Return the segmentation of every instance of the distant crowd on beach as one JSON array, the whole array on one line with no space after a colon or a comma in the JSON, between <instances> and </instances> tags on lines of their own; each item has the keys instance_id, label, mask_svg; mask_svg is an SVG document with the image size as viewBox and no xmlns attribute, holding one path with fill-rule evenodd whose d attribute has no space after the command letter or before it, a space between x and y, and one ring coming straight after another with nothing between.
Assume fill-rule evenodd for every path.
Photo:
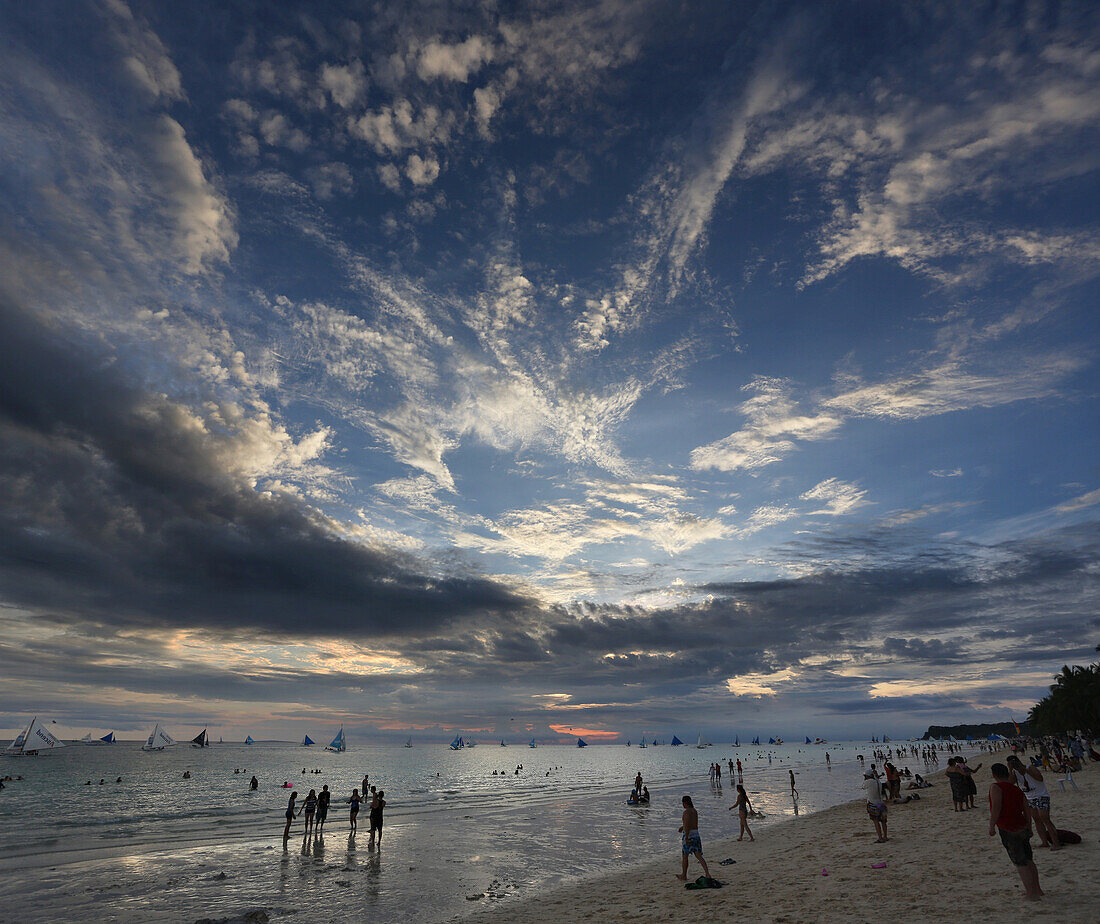
<instances>
[{"instance_id":1,"label":"distant crowd on beach","mask_svg":"<svg viewBox=\"0 0 1100 924\"><path fill-rule=\"evenodd\" d=\"M977 750L992 755L1008 748L1011 752L1004 762L994 762L990 768L992 779L988 792L990 837L997 833L1023 884L1026 900L1038 900L1043 895L1030 841L1037 831L1041 847L1057 852L1065 841L1080 842L1079 834L1057 828L1050 816L1051 795L1044 772L1055 775L1061 790L1078 789L1072 775L1100 760L1091 736L1080 732L1039 738L1021 736L1008 742L978 743ZM918 793L901 794L900 781L909 775L907 768L900 772L888 758L880 772L873 763L864 772L865 805L880 844L888 841L888 803L901 804L920 798ZM978 791L975 776L984 765L960 754L960 744L924 746L919 753L927 767L939 768L939 750L955 755L948 758L945 774L951 790L953 812L975 810ZM923 789L932 785L915 773L907 789ZM856 758L864 766L862 754Z\"/></svg>"}]
</instances>

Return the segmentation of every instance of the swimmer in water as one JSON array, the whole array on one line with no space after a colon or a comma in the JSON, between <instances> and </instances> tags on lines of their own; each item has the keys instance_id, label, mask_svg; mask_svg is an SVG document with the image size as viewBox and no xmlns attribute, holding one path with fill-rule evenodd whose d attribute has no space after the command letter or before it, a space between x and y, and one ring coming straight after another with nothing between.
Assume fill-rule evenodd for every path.
<instances>
[{"instance_id":1,"label":"swimmer in water","mask_svg":"<svg viewBox=\"0 0 1100 924\"><path fill-rule=\"evenodd\" d=\"M258 780L254 775L250 782L250 790L255 791L258 789Z\"/></svg>"}]
</instances>

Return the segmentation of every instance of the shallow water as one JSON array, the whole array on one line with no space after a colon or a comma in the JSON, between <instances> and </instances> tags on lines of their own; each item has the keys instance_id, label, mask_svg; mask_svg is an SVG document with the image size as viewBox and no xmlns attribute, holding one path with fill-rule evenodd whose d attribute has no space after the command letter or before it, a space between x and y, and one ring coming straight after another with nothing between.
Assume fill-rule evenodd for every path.
<instances>
[{"instance_id":1,"label":"shallow water","mask_svg":"<svg viewBox=\"0 0 1100 924\"><path fill-rule=\"evenodd\" d=\"M477 906L666 853L677 864L680 795L692 794L700 813L704 844L737 834L734 792L726 774L721 791L707 779L711 761L741 758L749 797L767 816L752 823L757 831L796 814L787 769L797 771L797 812L808 814L859 796L862 779L854 755L872 753L867 743L841 742L820 746L673 748L487 746L452 753L445 745L417 748L353 746L341 755L287 744L217 745L202 751L183 746L152 754L141 753L138 741L106 747L75 746L41 758L2 760L2 773L27 777L0 792L0 900L5 908L20 907L20 920L192 920L264 907L275 919L285 912L307 913L310 921L342 920L369 912L383 920L434 921L450 919ZM303 817L296 819L286 850L281 837L289 791L277 787L286 779L303 794L326 783L334 794L324 838L303 838ZM347 798L366 772L387 794L384 846L368 848L366 805L357 838L349 838ZM653 795L649 808L631 808L624 801L639 770ZM920 758L897 761L923 773ZM253 773L261 780L259 792L247 790ZM832 754L833 768L824 767L825 750Z\"/></svg>"}]
</instances>

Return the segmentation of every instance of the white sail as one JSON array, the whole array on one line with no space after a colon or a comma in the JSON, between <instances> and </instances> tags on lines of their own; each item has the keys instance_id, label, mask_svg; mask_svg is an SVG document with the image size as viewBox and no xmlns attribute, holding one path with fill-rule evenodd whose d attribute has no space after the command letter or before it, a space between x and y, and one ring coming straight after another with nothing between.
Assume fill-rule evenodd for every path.
<instances>
[{"instance_id":1,"label":"white sail","mask_svg":"<svg viewBox=\"0 0 1100 924\"><path fill-rule=\"evenodd\" d=\"M94 737L92 733L90 732L80 739L80 743L85 744L91 744L95 743L98 739Z\"/></svg>"},{"instance_id":2,"label":"white sail","mask_svg":"<svg viewBox=\"0 0 1100 924\"><path fill-rule=\"evenodd\" d=\"M27 729L12 742L7 751L13 754L33 755L43 751L64 747L64 744L34 717Z\"/></svg>"},{"instance_id":3,"label":"white sail","mask_svg":"<svg viewBox=\"0 0 1100 924\"><path fill-rule=\"evenodd\" d=\"M166 747L174 745L175 741L162 729L158 722L148 737L146 742L142 747L142 751L147 751L162 750Z\"/></svg>"}]
</instances>

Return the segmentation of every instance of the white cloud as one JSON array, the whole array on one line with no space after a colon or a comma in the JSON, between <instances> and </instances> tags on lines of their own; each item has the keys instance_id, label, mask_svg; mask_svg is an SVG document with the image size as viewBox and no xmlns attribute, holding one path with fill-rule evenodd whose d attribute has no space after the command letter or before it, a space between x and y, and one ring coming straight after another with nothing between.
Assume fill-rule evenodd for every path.
<instances>
[{"instance_id":1,"label":"white cloud","mask_svg":"<svg viewBox=\"0 0 1100 924\"><path fill-rule=\"evenodd\" d=\"M129 6L122 0L107 0L103 6L115 17L112 21L114 36L124 52L123 67L136 84L153 98L174 101L185 99L180 74L159 38L144 21L134 16Z\"/></svg>"},{"instance_id":2,"label":"white cloud","mask_svg":"<svg viewBox=\"0 0 1100 924\"><path fill-rule=\"evenodd\" d=\"M465 83L470 75L478 71L493 58L493 48L490 40L482 36L472 36L463 42L455 44L446 44L439 41L433 41L424 46L420 51L417 63L417 73L423 79L441 78Z\"/></svg>"},{"instance_id":3,"label":"white cloud","mask_svg":"<svg viewBox=\"0 0 1100 924\"><path fill-rule=\"evenodd\" d=\"M391 155L399 153L406 149L426 144L437 145L446 145L456 127L457 117L453 111L444 112L434 105L423 106L418 113L409 99L400 99L391 106L386 106L349 120L349 131L356 137L370 144L379 155Z\"/></svg>"},{"instance_id":4,"label":"white cloud","mask_svg":"<svg viewBox=\"0 0 1100 924\"><path fill-rule=\"evenodd\" d=\"M871 502L865 500L866 491L853 484L841 481L835 477L823 481L800 495L800 499L824 502L824 508L811 511L807 515L823 515L838 516L847 514Z\"/></svg>"},{"instance_id":5,"label":"white cloud","mask_svg":"<svg viewBox=\"0 0 1100 924\"><path fill-rule=\"evenodd\" d=\"M405 174L414 185L419 186L432 185L440 174L440 165L438 160L431 156L422 157L417 154L411 154L406 163Z\"/></svg>"},{"instance_id":6,"label":"white cloud","mask_svg":"<svg viewBox=\"0 0 1100 924\"><path fill-rule=\"evenodd\" d=\"M355 185L350 171L347 165L339 162L330 162L310 169L307 174L316 195L322 199L329 199L338 194L350 194L354 189Z\"/></svg>"},{"instance_id":7,"label":"white cloud","mask_svg":"<svg viewBox=\"0 0 1100 924\"><path fill-rule=\"evenodd\" d=\"M214 189L205 176L202 165L188 143L182 126L166 114L156 120L150 146L159 184L168 203L175 228L175 245L183 272L194 274L202 272L212 263L227 261L237 241L232 208L226 198Z\"/></svg>"},{"instance_id":8,"label":"white cloud","mask_svg":"<svg viewBox=\"0 0 1100 924\"><path fill-rule=\"evenodd\" d=\"M841 417L833 413L810 414L801 412L790 396L790 383L781 379L757 377L742 390L756 392L755 396L742 403L737 409L749 419L744 428L719 441L695 448L691 453L691 465L695 470L716 469L724 471L755 470L779 461L796 448L796 441L813 441L827 438L840 426Z\"/></svg>"},{"instance_id":9,"label":"white cloud","mask_svg":"<svg viewBox=\"0 0 1100 924\"><path fill-rule=\"evenodd\" d=\"M1100 489L1096 489L1059 504L1055 509L1059 514L1074 512L1100 503Z\"/></svg>"},{"instance_id":10,"label":"white cloud","mask_svg":"<svg viewBox=\"0 0 1100 924\"><path fill-rule=\"evenodd\" d=\"M823 402L823 406L831 411L852 415L901 419L914 419L978 407L994 407L1021 400L1042 398L1056 394L1058 384L1069 374L1081 366L1081 360L1071 356L1048 355L1020 359L1011 364L1011 371L982 372L972 371L959 361L949 361L891 380L873 384L860 384ZM1002 356L1000 365L1007 368L1008 364Z\"/></svg>"},{"instance_id":11,"label":"white cloud","mask_svg":"<svg viewBox=\"0 0 1100 924\"><path fill-rule=\"evenodd\" d=\"M319 77L321 85L330 95L333 101L343 109L351 109L361 102L366 93L367 83L362 62L357 60L347 65L324 64L321 68Z\"/></svg>"},{"instance_id":12,"label":"white cloud","mask_svg":"<svg viewBox=\"0 0 1100 924\"><path fill-rule=\"evenodd\" d=\"M956 468L952 469L946 469L930 470L928 474L938 478L948 478L959 477L963 475L963 470L960 468Z\"/></svg>"}]
</instances>

